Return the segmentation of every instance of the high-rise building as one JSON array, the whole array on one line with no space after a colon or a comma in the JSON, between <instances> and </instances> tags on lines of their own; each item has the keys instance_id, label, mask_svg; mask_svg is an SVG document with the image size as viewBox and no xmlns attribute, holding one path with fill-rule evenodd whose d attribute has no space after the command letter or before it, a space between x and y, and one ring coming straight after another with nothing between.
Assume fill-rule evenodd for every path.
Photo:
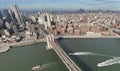
<instances>
[{"instance_id":1,"label":"high-rise building","mask_svg":"<svg viewBox=\"0 0 120 71\"><path fill-rule=\"evenodd\" d=\"M10 32L6 29L4 29L3 32L5 35L9 37L10 36Z\"/></svg>"},{"instance_id":2,"label":"high-rise building","mask_svg":"<svg viewBox=\"0 0 120 71\"><path fill-rule=\"evenodd\" d=\"M17 5L13 5L11 8L11 9L14 13L18 23L20 27L24 28L24 22L20 12L18 6Z\"/></svg>"},{"instance_id":3,"label":"high-rise building","mask_svg":"<svg viewBox=\"0 0 120 71\"><path fill-rule=\"evenodd\" d=\"M6 20L5 25L7 29L11 29L10 23L7 21Z\"/></svg>"},{"instance_id":4,"label":"high-rise building","mask_svg":"<svg viewBox=\"0 0 120 71\"><path fill-rule=\"evenodd\" d=\"M16 25L13 25L13 30L16 36L17 34L18 36L18 31Z\"/></svg>"},{"instance_id":5,"label":"high-rise building","mask_svg":"<svg viewBox=\"0 0 120 71\"><path fill-rule=\"evenodd\" d=\"M16 23L17 23L17 20L15 16L14 12L11 11L13 10L8 10L9 13L11 18L11 22Z\"/></svg>"},{"instance_id":6,"label":"high-rise building","mask_svg":"<svg viewBox=\"0 0 120 71\"><path fill-rule=\"evenodd\" d=\"M40 25L44 23L43 18L42 17L38 17L38 22Z\"/></svg>"},{"instance_id":7,"label":"high-rise building","mask_svg":"<svg viewBox=\"0 0 120 71\"><path fill-rule=\"evenodd\" d=\"M0 30L2 27L3 17L1 11L0 12Z\"/></svg>"},{"instance_id":8,"label":"high-rise building","mask_svg":"<svg viewBox=\"0 0 120 71\"><path fill-rule=\"evenodd\" d=\"M1 11L0 12L0 18L2 21L2 16L3 18Z\"/></svg>"},{"instance_id":9,"label":"high-rise building","mask_svg":"<svg viewBox=\"0 0 120 71\"><path fill-rule=\"evenodd\" d=\"M11 22L11 17L9 12L8 9L3 9L2 11L2 15L6 21Z\"/></svg>"},{"instance_id":10,"label":"high-rise building","mask_svg":"<svg viewBox=\"0 0 120 71\"><path fill-rule=\"evenodd\" d=\"M50 14L46 13L44 17L44 22L46 30L48 26L49 28L51 25L51 19Z\"/></svg>"}]
</instances>

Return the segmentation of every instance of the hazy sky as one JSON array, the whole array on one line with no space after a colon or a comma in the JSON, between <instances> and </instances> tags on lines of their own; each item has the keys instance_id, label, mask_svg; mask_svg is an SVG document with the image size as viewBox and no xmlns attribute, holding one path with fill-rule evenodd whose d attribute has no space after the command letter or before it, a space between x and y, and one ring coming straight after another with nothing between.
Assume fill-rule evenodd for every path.
<instances>
[{"instance_id":1,"label":"hazy sky","mask_svg":"<svg viewBox=\"0 0 120 71\"><path fill-rule=\"evenodd\" d=\"M77 9L81 8L90 9L100 9L98 8L104 9L119 10L120 12L120 0L0 0L0 8L9 8L11 5L16 4L22 9L33 9L48 8L54 9L58 8L56 9L62 9L60 8L65 9Z\"/></svg>"}]
</instances>

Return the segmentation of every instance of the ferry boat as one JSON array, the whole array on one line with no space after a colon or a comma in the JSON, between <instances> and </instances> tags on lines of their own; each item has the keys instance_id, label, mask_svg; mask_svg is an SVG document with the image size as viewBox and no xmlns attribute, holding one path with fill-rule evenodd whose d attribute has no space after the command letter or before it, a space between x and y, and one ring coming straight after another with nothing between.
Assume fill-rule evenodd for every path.
<instances>
[{"instance_id":1,"label":"ferry boat","mask_svg":"<svg viewBox=\"0 0 120 71\"><path fill-rule=\"evenodd\" d=\"M42 65L37 65L33 67L32 66L32 71L40 70L41 66Z\"/></svg>"},{"instance_id":2,"label":"ferry boat","mask_svg":"<svg viewBox=\"0 0 120 71\"><path fill-rule=\"evenodd\" d=\"M116 64L120 64L120 57L115 57L115 58L107 60L103 62L97 64L97 67L102 67L111 65Z\"/></svg>"}]
</instances>

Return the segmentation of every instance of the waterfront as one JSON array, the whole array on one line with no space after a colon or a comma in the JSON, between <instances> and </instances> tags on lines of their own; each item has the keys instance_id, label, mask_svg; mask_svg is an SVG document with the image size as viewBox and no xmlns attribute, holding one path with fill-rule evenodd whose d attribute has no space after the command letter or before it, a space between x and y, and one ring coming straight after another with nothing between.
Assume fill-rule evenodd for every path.
<instances>
[{"instance_id":1,"label":"waterfront","mask_svg":"<svg viewBox=\"0 0 120 71\"><path fill-rule=\"evenodd\" d=\"M109 66L101 67L97 67L97 64L103 62L107 60L112 59L112 57L120 57L119 53L120 55L119 49L120 51L120 39L115 39L111 38L107 39L109 38L100 39L96 38L98 39L93 39L89 38L91 39L87 38L87 39L82 38L80 39L63 39L59 40L60 43L63 48L67 53L68 54L72 52L84 52L84 53L88 52L92 54L81 55L83 54L76 56L70 56L83 70L84 71L119 71L120 69L119 64L114 64Z\"/></svg>"},{"instance_id":2,"label":"waterfront","mask_svg":"<svg viewBox=\"0 0 120 71\"><path fill-rule=\"evenodd\" d=\"M47 45L44 43L38 43L36 44L25 46L23 46L15 48L11 48L8 52L4 53L1 53L0 56L0 70L3 71L32 71L32 67L38 64L42 64L44 67L39 71L68 71L68 70L61 60L59 58L56 53L52 50L46 50L45 46Z\"/></svg>"}]
</instances>

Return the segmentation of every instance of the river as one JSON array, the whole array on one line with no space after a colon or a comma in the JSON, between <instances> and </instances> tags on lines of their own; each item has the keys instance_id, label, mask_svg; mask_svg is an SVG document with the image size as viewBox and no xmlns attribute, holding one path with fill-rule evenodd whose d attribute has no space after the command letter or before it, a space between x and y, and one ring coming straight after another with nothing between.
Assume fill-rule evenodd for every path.
<instances>
[{"instance_id":1,"label":"river","mask_svg":"<svg viewBox=\"0 0 120 71\"><path fill-rule=\"evenodd\" d=\"M120 56L120 39L111 39L113 38L109 39L105 38L106 39L90 39L86 38L88 39L80 38L82 39L60 39L59 42L64 50L68 53L66 54L73 53L78 53L78 55L71 55L70 57L75 61L77 65L83 69L83 71L120 71L120 63L114 63L116 64L111 63L111 65L109 65L110 63L106 66L100 67L97 66L98 64L104 62L104 61L108 62L118 60L115 62L120 61L120 59L118 59Z\"/></svg>"},{"instance_id":2,"label":"river","mask_svg":"<svg viewBox=\"0 0 120 71\"><path fill-rule=\"evenodd\" d=\"M70 56L75 62L79 67L83 69L83 71L119 71L120 69L120 64L114 64L102 67L97 67L97 64L106 61L114 60L112 61L118 60L118 61L120 60L119 56L120 58L120 39L89 39L85 39L81 38L83 39L63 39L59 40L59 42L64 50L66 51L69 56L69 53L73 53L75 52L79 54L77 55L72 55ZM53 50L46 50L45 45L46 47L46 43L36 43L36 44L25 46L11 48L8 52L0 54L0 71L32 71L32 67L38 64L41 64L45 67L42 67L40 71L68 71L68 69L66 67L57 55ZM117 58L118 56L118 59Z\"/></svg>"},{"instance_id":3,"label":"river","mask_svg":"<svg viewBox=\"0 0 120 71\"><path fill-rule=\"evenodd\" d=\"M38 64L42 64L43 67L42 67L40 71L68 71L68 70L61 60L59 58L56 53L52 50L46 50L45 46L47 45L44 43L37 43L35 44L26 46L18 47L11 48L8 52L4 53L1 53L0 56L0 71L32 71L32 67Z\"/></svg>"}]
</instances>

